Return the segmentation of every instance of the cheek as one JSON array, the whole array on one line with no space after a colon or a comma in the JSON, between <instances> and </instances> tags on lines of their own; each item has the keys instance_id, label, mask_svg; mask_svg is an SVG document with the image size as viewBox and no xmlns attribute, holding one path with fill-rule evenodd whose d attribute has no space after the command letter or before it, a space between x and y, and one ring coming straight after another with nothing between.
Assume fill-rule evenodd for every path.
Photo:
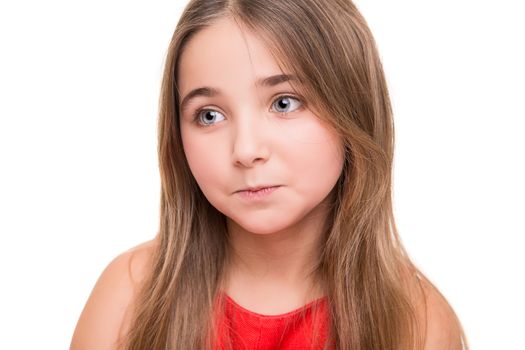
<instances>
[{"instance_id":1,"label":"cheek","mask_svg":"<svg viewBox=\"0 0 525 350\"><path fill-rule=\"evenodd\" d=\"M221 179L225 176L222 172L224 171L225 157L220 155L224 154L220 144L215 142L212 137L201 137L191 134L182 129L181 132L183 147L191 171L203 193L207 196L206 191L209 189L216 188Z\"/></svg>"},{"instance_id":2,"label":"cheek","mask_svg":"<svg viewBox=\"0 0 525 350\"><path fill-rule=\"evenodd\" d=\"M307 123L303 123L297 131L295 135L302 135L289 138L284 146L288 153L287 161L291 170L295 174L295 178L302 191L308 191L319 196L326 194L332 189L341 173L344 162L344 156L342 144L342 140L333 132L325 127L316 119L312 119Z\"/></svg>"}]
</instances>

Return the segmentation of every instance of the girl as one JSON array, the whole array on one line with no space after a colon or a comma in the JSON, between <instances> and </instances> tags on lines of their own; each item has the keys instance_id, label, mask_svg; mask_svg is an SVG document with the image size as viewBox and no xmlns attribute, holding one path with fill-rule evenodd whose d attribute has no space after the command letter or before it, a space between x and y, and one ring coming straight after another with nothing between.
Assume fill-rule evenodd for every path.
<instances>
[{"instance_id":1,"label":"girl","mask_svg":"<svg viewBox=\"0 0 525 350\"><path fill-rule=\"evenodd\" d=\"M101 275L81 315L70 348L75 349L461 349L466 346L459 322L447 302L407 257L396 231L392 210L391 183L394 132L390 102L380 60L371 34L363 18L350 0L193 0L187 6L177 26L168 52L161 94L158 149L162 187L160 230L156 238L117 257Z\"/></svg>"}]
</instances>

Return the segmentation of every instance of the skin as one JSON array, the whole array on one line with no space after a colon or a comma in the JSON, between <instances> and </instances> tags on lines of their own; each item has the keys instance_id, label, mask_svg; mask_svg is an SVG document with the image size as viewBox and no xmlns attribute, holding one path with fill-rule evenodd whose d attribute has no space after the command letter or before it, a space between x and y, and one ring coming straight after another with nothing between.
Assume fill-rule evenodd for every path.
<instances>
[{"instance_id":1,"label":"skin","mask_svg":"<svg viewBox=\"0 0 525 350\"><path fill-rule=\"evenodd\" d=\"M291 73L281 71L277 63L265 46L254 34L240 28L231 19L223 19L196 34L187 45L180 59L178 84L182 102L192 90L202 87L210 87L221 91L216 96L196 96L181 108L181 132L185 154L193 175L209 202L227 217L229 236L233 252L227 293L240 304L259 313L272 314L284 313L320 296L319 288L312 294L315 282L307 276L318 247L318 242L327 213L328 196L341 173L344 159L342 140L322 122L308 107L308 103L286 82L273 86L263 86L256 84L260 78ZM264 184L281 186L262 201L248 201L236 191Z\"/></svg>"},{"instance_id":2,"label":"skin","mask_svg":"<svg viewBox=\"0 0 525 350\"><path fill-rule=\"evenodd\" d=\"M181 130L186 155L192 171L205 196L216 208L227 216L232 249L232 261L229 267L226 291L236 302L250 310L265 314L279 314L298 308L309 300L323 295L322 287L315 288L315 284L307 275L327 211L328 195L340 174L342 163L341 141L307 108L300 108L292 101L288 113L280 114L272 109L278 96L285 94L296 95L287 82L273 87L256 87L257 78L282 73L269 53L253 33L243 31L226 18L205 29L192 38L182 54L179 88L183 98L194 88L208 86L221 89L221 96L196 98L188 105L181 117ZM81 314L69 349L115 349L128 330L137 295L157 240L156 238L119 255L105 269L98 280ZM461 349L460 334L453 311L437 291L423 279L423 294L413 284L414 305L426 339L424 350ZM244 200L234 191L261 183L282 185L263 201L255 203ZM213 126L203 127L192 122L192 112L206 107L220 113Z\"/></svg>"}]
</instances>

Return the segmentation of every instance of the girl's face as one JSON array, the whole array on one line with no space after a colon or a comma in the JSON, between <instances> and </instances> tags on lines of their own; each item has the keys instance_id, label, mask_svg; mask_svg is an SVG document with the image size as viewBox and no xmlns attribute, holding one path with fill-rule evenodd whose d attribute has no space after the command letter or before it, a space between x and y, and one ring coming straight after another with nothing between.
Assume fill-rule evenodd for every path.
<instances>
[{"instance_id":1,"label":"girl's face","mask_svg":"<svg viewBox=\"0 0 525 350\"><path fill-rule=\"evenodd\" d=\"M343 164L343 153L342 140L321 122L294 90L270 53L253 33L242 31L231 19L222 19L198 32L186 45L179 61L180 124L183 147L191 170L201 190L212 205L242 228L254 234L269 234L299 225L309 217L316 215L340 176Z\"/></svg>"}]
</instances>

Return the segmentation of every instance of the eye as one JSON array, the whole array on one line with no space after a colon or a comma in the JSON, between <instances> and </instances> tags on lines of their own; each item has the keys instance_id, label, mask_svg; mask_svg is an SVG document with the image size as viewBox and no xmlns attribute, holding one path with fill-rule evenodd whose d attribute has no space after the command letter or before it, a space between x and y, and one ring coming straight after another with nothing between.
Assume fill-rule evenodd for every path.
<instances>
[{"instance_id":1,"label":"eye","mask_svg":"<svg viewBox=\"0 0 525 350\"><path fill-rule=\"evenodd\" d=\"M294 111L297 109L302 106L302 102L297 98L291 96L286 95L278 97L272 105L273 106L275 106L275 110L280 113L286 113Z\"/></svg>"},{"instance_id":2,"label":"eye","mask_svg":"<svg viewBox=\"0 0 525 350\"><path fill-rule=\"evenodd\" d=\"M209 110L203 109L204 110L200 110L195 113L194 121L199 124L205 126L209 126L214 124L217 122L224 120L224 116L219 112L213 110Z\"/></svg>"}]
</instances>

